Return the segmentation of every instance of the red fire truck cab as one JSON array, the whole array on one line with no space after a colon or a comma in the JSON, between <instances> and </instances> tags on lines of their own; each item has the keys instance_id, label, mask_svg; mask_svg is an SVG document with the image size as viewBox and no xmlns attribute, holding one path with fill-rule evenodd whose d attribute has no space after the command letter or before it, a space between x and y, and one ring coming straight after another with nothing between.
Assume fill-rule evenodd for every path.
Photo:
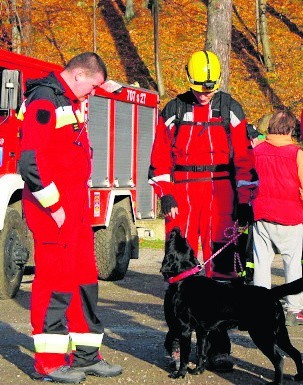
<instances>
[{"instance_id":1,"label":"red fire truck cab","mask_svg":"<svg viewBox=\"0 0 303 385\"><path fill-rule=\"evenodd\" d=\"M100 279L109 280L122 279L126 273L130 258L138 258L138 238L136 224L136 219L153 218L155 214L155 197L151 189L147 184L147 172L149 164L149 154L154 134L154 129L157 122L159 97L156 92L136 87L120 84L119 88L113 93L100 89L83 104L83 110L88 122L88 131L93 153L93 170L90 183L90 202L91 222L95 236L95 247ZM19 139L21 123L16 117L23 100L23 94L27 80L46 76L51 72L61 71L62 67L52 64L6 51L0 49L0 204L0 298L9 298L15 296L20 286L25 266L32 255L32 239L22 215L21 195L24 184L18 171L18 162L20 155Z\"/></svg>"}]
</instances>

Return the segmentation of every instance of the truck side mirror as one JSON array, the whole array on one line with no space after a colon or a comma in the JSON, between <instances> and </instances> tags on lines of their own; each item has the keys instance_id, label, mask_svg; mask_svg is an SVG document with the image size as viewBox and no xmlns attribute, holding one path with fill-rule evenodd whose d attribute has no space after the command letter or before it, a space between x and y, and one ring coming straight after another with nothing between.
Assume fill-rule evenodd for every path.
<instances>
[{"instance_id":1,"label":"truck side mirror","mask_svg":"<svg viewBox=\"0 0 303 385\"><path fill-rule=\"evenodd\" d=\"M19 81L18 83L19 77L19 72L16 70L6 70L6 69L2 71L1 97L0 102L0 108L3 109L11 109L15 110L17 107L18 99Z\"/></svg>"}]
</instances>

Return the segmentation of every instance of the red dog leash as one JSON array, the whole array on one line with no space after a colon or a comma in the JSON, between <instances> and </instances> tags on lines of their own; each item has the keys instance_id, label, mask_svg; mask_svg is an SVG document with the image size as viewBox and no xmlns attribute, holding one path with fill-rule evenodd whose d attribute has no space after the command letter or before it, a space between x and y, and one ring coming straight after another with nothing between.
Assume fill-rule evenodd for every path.
<instances>
[{"instance_id":1,"label":"red dog leash","mask_svg":"<svg viewBox=\"0 0 303 385\"><path fill-rule=\"evenodd\" d=\"M227 243L209 258L204 264L205 265L218 255L221 252L232 243L236 244L239 237L248 229L248 225L240 228L236 220L234 226L226 228L224 232L224 237L230 239ZM201 265L198 265L191 269L190 269L168 279L168 284L172 284L184 279L201 271L202 269ZM235 252L234 259L234 268L236 272L236 262L238 261L241 271L243 271L243 267L240 260L239 254Z\"/></svg>"},{"instance_id":2,"label":"red dog leash","mask_svg":"<svg viewBox=\"0 0 303 385\"><path fill-rule=\"evenodd\" d=\"M199 265L198 265L193 268L189 270L183 272L175 276L169 278L168 281L170 284L175 283L188 277L197 273L201 271L202 267Z\"/></svg>"}]
</instances>

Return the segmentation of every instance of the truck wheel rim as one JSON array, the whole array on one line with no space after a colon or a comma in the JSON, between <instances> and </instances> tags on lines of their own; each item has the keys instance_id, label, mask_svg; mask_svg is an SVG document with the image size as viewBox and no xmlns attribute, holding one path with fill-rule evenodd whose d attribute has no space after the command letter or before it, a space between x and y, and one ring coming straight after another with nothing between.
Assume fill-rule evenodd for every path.
<instances>
[{"instance_id":1,"label":"truck wheel rim","mask_svg":"<svg viewBox=\"0 0 303 385\"><path fill-rule=\"evenodd\" d=\"M12 229L9 234L6 241L5 246L5 253L4 257L5 261L5 272L8 279L11 282L15 279L20 269L19 268L15 262L16 258L18 259L18 256L20 251L20 247L22 246L19 235L16 229Z\"/></svg>"}]
</instances>

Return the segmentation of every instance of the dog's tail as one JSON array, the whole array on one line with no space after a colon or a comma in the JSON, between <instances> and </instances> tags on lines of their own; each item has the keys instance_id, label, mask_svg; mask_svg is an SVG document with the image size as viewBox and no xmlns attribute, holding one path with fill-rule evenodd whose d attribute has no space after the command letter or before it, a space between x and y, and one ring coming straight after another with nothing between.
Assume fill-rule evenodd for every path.
<instances>
[{"instance_id":1,"label":"dog's tail","mask_svg":"<svg viewBox=\"0 0 303 385\"><path fill-rule=\"evenodd\" d=\"M303 277L292 282L284 284L271 288L270 290L275 299L281 299L286 296L291 295L298 294L302 292L303 290Z\"/></svg>"}]
</instances>

